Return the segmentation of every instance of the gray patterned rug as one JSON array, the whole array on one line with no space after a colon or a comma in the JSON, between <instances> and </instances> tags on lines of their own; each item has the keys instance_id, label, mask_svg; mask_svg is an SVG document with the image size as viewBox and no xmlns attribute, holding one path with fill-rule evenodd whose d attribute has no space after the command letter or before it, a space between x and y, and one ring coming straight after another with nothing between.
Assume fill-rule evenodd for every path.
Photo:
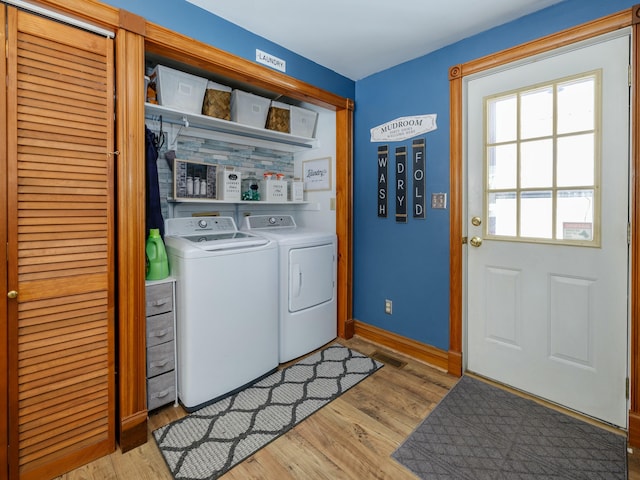
<instances>
[{"instance_id":1,"label":"gray patterned rug","mask_svg":"<svg viewBox=\"0 0 640 480\"><path fill-rule=\"evenodd\" d=\"M576 480L595 479L610 480L627 479L626 438L551 409L468 376L463 376L423 422L393 454L394 458L421 478L427 480L492 480L513 479L540 480L559 479Z\"/></svg>"},{"instance_id":2,"label":"gray patterned rug","mask_svg":"<svg viewBox=\"0 0 640 480\"><path fill-rule=\"evenodd\" d=\"M364 355L338 344L334 344L306 358L261 380L248 388L193 413L153 432L154 437L175 480L216 479L237 464L355 385L380 368L382 364Z\"/></svg>"}]
</instances>

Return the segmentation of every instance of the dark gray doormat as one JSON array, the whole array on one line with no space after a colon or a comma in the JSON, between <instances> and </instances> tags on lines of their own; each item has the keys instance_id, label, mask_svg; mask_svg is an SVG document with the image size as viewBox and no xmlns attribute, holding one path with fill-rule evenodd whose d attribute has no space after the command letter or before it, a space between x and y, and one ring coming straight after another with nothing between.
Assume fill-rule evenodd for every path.
<instances>
[{"instance_id":1,"label":"dark gray doormat","mask_svg":"<svg viewBox=\"0 0 640 480\"><path fill-rule=\"evenodd\" d=\"M352 387L380 368L383 364L339 344L334 344L286 368L272 374L246 389L195 412L153 432L154 437L175 480L215 479L243 460Z\"/></svg>"},{"instance_id":2,"label":"dark gray doormat","mask_svg":"<svg viewBox=\"0 0 640 480\"><path fill-rule=\"evenodd\" d=\"M528 480L573 479L577 480L594 479L610 480L627 478L626 438L511 393L474 378L463 376L423 422L393 454L394 458L421 478L427 480L479 480L524 479Z\"/></svg>"}]
</instances>

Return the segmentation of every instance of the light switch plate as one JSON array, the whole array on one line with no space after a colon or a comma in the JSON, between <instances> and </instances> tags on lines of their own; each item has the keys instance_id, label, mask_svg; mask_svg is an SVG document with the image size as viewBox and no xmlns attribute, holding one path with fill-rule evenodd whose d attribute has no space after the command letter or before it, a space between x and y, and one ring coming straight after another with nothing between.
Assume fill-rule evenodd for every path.
<instances>
[{"instance_id":1,"label":"light switch plate","mask_svg":"<svg viewBox=\"0 0 640 480\"><path fill-rule=\"evenodd\" d=\"M447 207L447 194L445 193L433 193L431 197L431 205L432 209L446 209Z\"/></svg>"}]
</instances>

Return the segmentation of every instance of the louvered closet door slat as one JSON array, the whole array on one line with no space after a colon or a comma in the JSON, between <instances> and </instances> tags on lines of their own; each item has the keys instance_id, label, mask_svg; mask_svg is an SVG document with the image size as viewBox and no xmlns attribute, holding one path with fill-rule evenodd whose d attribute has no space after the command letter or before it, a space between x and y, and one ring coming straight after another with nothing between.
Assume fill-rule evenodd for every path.
<instances>
[{"instance_id":1,"label":"louvered closet door slat","mask_svg":"<svg viewBox=\"0 0 640 480\"><path fill-rule=\"evenodd\" d=\"M111 451L115 446L114 384L113 167L113 41L39 16L11 9L9 24L17 27L10 35L10 51L16 52L9 66L10 85L16 90L8 94L15 103L9 110L16 129L14 145L16 181L14 189L16 211L10 234L15 235L17 254L13 260L19 288L17 331L15 397L18 409L12 429L17 435L20 479L51 478Z\"/></svg>"}]
</instances>

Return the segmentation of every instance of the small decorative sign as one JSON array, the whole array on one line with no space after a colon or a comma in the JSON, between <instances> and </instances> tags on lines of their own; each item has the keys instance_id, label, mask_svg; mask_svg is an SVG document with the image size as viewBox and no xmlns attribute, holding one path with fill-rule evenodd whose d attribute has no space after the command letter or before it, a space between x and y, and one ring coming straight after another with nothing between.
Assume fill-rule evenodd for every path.
<instances>
[{"instance_id":1,"label":"small decorative sign","mask_svg":"<svg viewBox=\"0 0 640 480\"><path fill-rule=\"evenodd\" d=\"M574 240L589 241L593 240L593 224L589 222L563 222L563 240Z\"/></svg>"},{"instance_id":2,"label":"small decorative sign","mask_svg":"<svg viewBox=\"0 0 640 480\"><path fill-rule=\"evenodd\" d=\"M331 190L331 157L310 160L303 162L303 178L305 191L327 190Z\"/></svg>"},{"instance_id":3,"label":"small decorative sign","mask_svg":"<svg viewBox=\"0 0 640 480\"><path fill-rule=\"evenodd\" d=\"M429 114L425 115L401 117L371 129L370 130L371 137L370 142L395 141L402 141L437 129L436 120L437 114Z\"/></svg>"},{"instance_id":4,"label":"small decorative sign","mask_svg":"<svg viewBox=\"0 0 640 480\"><path fill-rule=\"evenodd\" d=\"M275 69L282 72L286 72L286 61L267 53L260 50L256 48L256 62L257 62Z\"/></svg>"},{"instance_id":5,"label":"small decorative sign","mask_svg":"<svg viewBox=\"0 0 640 480\"><path fill-rule=\"evenodd\" d=\"M378 217L387 217L387 198L388 186L387 182L388 172L388 146L378 146L378 214L377 212Z\"/></svg>"},{"instance_id":6,"label":"small decorative sign","mask_svg":"<svg viewBox=\"0 0 640 480\"><path fill-rule=\"evenodd\" d=\"M403 146L396 148L396 222L403 223L407 223L406 192L406 181L407 177L406 170L406 166L407 148Z\"/></svg>"},{"instance_id":7,"label":"small decorative sign","mask_svg":"<svg viewBox=\"0 0 640 480\"><path fill-rule=\"evenodd\" d=\"M424 219L425 217L425 147L426 143L425 139L415 139L412 144L413 170L413 218Z\"/></svg>"}]
</instances>

